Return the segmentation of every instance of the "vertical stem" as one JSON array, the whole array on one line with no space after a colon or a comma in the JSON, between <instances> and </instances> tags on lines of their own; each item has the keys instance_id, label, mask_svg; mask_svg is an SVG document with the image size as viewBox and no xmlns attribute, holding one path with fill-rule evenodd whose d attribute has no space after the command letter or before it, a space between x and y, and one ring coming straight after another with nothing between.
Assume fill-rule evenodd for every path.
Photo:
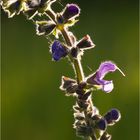
<instances>
[{"instance_id":1,"label":"vertical stem","mask_svg":"<svg viewBox=\"0 0 140 140\"><path fill-rule=\"evenodd\" d=\"M77 58L75 59L70 56L69 57L73 65L74 70L76 74L77 82L78 83L79 83L84 80L84 75L83 68L82 67L80 58ZM72 47L73 45L73 44L69 36L68 32L64 27L61 31L62 34L64 39L65 39L66 42L69 47ZM56 16L54 12L50 9L46 11L46 13L56 24L56 19L55 18Z\"/></svg>"},{"instance_id":2,"label":"vertical stem","mask_svg":"<svg viewBox=\"0 0 140 140\"><path fill-rule=\"evenodd\" d=\"M83 81L84 81L84 74L81 62L81 58L80 57L74 58L73 57L69 55L70 60L73 66L73 68L75 72L77 80L77 82L78 84ZM69 35L69 31L64 27L62 28L60 29L62 30L60 30L64 39L66 43L69 47L74 47L73 44L73 43ZM46 10L46 14L57 24L56 18L55 20L56 15L52 10L48 10L47 12ZM91 95L89 101L89 103L92 111L93 108L93 105ZM86 139L89 140L97 140L95 136L90 136ZM87 117L87 112L86 114L87 109L85 112L85 116Z\"/></svg>"},{"instance_id":3,"label":"vertical stem","mask_svg":"<svg viewBox=\"0 0 140 140\"><path fill-rule=\"evenodd\" d=\"M73 58L70 56L69 56L71 61L73 65L74 70L76 74L77 82L79 83L83 81L84 79L84 74L83 69L81 63L81 61L79 57L77 58ZM61 30L63 36L67 44L67 45L72 47L73 45L71 40L68 34L68 32L64 27L63 30Z\"/></svg>"}]
</instances>

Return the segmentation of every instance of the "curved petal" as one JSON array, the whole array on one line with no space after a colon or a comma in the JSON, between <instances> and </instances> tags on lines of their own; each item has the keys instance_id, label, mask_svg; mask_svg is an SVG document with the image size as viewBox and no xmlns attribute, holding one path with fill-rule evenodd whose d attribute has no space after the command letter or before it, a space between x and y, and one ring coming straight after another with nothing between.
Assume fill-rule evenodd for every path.
<instances>
[{"instance_id":1,"label":"curved petal","mask_svg":"<svg viewBox=\"0 0 140 140\"><path fill-rule=\"evenodd\" d=\"M103 79L106 74L110 72L114 72L117 68L118 69L116 65L110 61L106 61L102 63L101 64L99 68L96 73L97 73L98 80L99 79Z\"/></svg>"}]
</instances>

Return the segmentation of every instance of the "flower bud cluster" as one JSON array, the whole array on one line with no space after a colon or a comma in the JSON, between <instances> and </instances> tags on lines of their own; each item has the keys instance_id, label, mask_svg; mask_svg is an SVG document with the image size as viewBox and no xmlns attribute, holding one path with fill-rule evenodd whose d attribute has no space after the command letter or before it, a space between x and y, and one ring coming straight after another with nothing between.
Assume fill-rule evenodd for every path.
<instances>
[{"instance_id":1,"label":"flower bud cluster","mask_svg":"<svg viewBox=\"0 0 140 140\"><path fill-rule=\"evenodd\" d=\"M61 90L65 91L66 95L70 96L71 95L77 97L77 100L76 105L73 106L74 111L74 115L75 121L73 127L74 125L74 129L76 129L76 134L81 137L86 138L86 137L90 137L96 140L98 139L103 140L110 140L112 136L107 133L107 127L113 125L120 120L121 116L120 112L116 109L112 109L110 110L102 116L99 112L99 110L92 104L91 103L91 98L92 94L91 91L86 89L87 84L86 82L82 82L78 84L77 83L75 80L64 76L62 78L62 83L60 87Z\"/></svg>"},{"instance_id":2,"label":"flower bud cluster","mask_svg":"<svg viewBox=\"0 0 140 140\"><path fill-rule=\"evenodd\" d=\"M35 15L40 14L38 15L43 15L46 11L46 9L47 11L49 7L50 9L51 4L55 2L57 0L8 0L1 3L1 4L4 10L4 11L8 13L8 17L11 18L15 15L19 15L21 12L25 14L30 19L32 19Z\"/></svg>"}]
</instances>

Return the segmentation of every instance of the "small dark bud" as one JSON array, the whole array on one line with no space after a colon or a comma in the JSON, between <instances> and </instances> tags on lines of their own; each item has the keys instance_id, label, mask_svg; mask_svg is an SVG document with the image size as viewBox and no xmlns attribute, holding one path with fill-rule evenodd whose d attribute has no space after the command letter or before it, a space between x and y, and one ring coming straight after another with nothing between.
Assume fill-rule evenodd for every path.
<instances>
[{"instance_id":1,"label":"small dark bud","mask_svg":"<svg viewBox=\"0 0 140 140\"><path fill-rule=\"evenodd\" d=\"M46 24L48 23L44 24L43 22L37 22L36 26L37 25L36 29L37 31L38 36L39 35L48 35L52 33L56 26L55 24L50 22L51 23Z\"/></svg>"},{"instance_id":2,"label":"small dark bud","mask_svg":"<svg viewBox=\"0 0 140 140\"><path fill-rule=\"evenodd\" d=\"M101 140L111 140L112 136L111 138L111 134L110 136L107 132L104 132L100 139Z\"/></svg>"},{"instance_id":3,"label":"small dark bud","mask_svg":"<svg viewBox=\"0 0 140 140\"><path fill-rule=\"evenodd\" d=\"M73 84L77 83L76 82L75 80L68 77L62 76L62 83L63 87L61 88L65 88L64 89L72 85Z\"/></svg>"},{"instance_id":4,"label":"small dark bud","mask_svg":"<svg viewBox=\"0 0 140 140\"><path fill-rule=\"evenodd\" d=\"M74 47L72 48L70 53L72 57L77 58L79 50L77 50L79 49Z\"/></svg>"},{"instance_id":5,"label":"small dark bud","mask_svg":"<svg viewBox=\"0 0 140 140\"><path fill-rule=\"evenodd\" d=\"M101 130L105 131L107 127L107 123L105 119L101 118L96 124L96 127Z\"/></svg>"},{"instance_id":6,"label":"small dark bud","mask_svg":"<svg viewBox=\"0 0 140 140\"><path fill-rule=\"evenodd\" d=\"M64 76L62 78L62 83L60 87L60 89L68 93L75 93L77 89L78 86L75 80Z\"/></svg>"},{"instance_id":7,"label":"small dark bud","mask_svg":"<svg viewBox=\"0 0 140 140\"><path fill-rule=\"evenodd\" d=\"M89 35L87 35L84 37L78 42L77 47L80 49L90 49L95 47L95 45L92 41Z\"/></svg>"},{"instance_id":8,"label":"small dark bud","mask_svg":"<svg viewBox=\"0 0 140 140\"><path fill-rule=\"evenodd\" d=\"M104 117L106 120L108 124L108 125L112 125L119 121L121 117L120 111L116 109L113 109L111 110L104 115Z\"/></svg>"},{"instance_id":9,"label":"small dark bud","mask_svg":"<svg viewBox=\"0 0 140 140\"><path fill-rule=\"evenodd\" d=\"M65 20L66 21L72 18L74 18L78 16L79 16L80 12L80 8L75 4L67 4L66 7L63 12L62 15Z\"/></svg>"}]
</instances>

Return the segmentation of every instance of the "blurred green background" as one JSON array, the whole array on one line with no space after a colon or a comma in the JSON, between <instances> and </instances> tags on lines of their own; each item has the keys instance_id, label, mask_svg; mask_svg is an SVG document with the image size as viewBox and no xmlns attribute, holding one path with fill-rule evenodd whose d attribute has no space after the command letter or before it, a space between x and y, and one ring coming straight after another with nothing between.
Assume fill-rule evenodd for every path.
<instances>
[{"instance_id":1,"label":"blurred green background","mask_svg":"<svg viewBox=\"0 0 140 140\"><path fill-rule=\"evenodd\" d=\"M75 99L71 97L65 97L64 93L59 90L62 75L74 77L74 74L70 64L64 59L59 62L51 62L51 55L49 52L49 46L48 41L43 37L35 35L35 28L31 22L27 21L23 15L17 16L11 19L8 19L6 14L2 11L1 16L1 26L2 76L2 140L81 140L75 136L75 131L72 127L73 120L73 114L72 106L75 102ZM123 77L118 71L105 77L114 80L115 87L111 94L106 94L102 91L98 91L93 94L93 100L95 104L100 110L101 114L103 114L108 110L113 107L117 108L121 111L122 115L121 121L112 127L110 127L108 131L113 135L113 140L138 140L139 128L139 105L138 76L139 78L138 69L138 45L139 41L138 34L138 28L139 24L138 19L138 0L109 0L105 1L101 0L81 0L83 1L75 0L62 0L61 2L64 6L67 2L72 3L76 2L82 9L79 22L73 27L71 29L77 37L79 39L88 34L90 35L96 45L94 49L86 51L82 61L85 73L86 76L92 72L88 67L95 71L103 60L113 60L123 70L127 77ZM58 9L64 8L60 4ZM57 8L58 3L52 7Z\"/></svg>"}]
</instances>

